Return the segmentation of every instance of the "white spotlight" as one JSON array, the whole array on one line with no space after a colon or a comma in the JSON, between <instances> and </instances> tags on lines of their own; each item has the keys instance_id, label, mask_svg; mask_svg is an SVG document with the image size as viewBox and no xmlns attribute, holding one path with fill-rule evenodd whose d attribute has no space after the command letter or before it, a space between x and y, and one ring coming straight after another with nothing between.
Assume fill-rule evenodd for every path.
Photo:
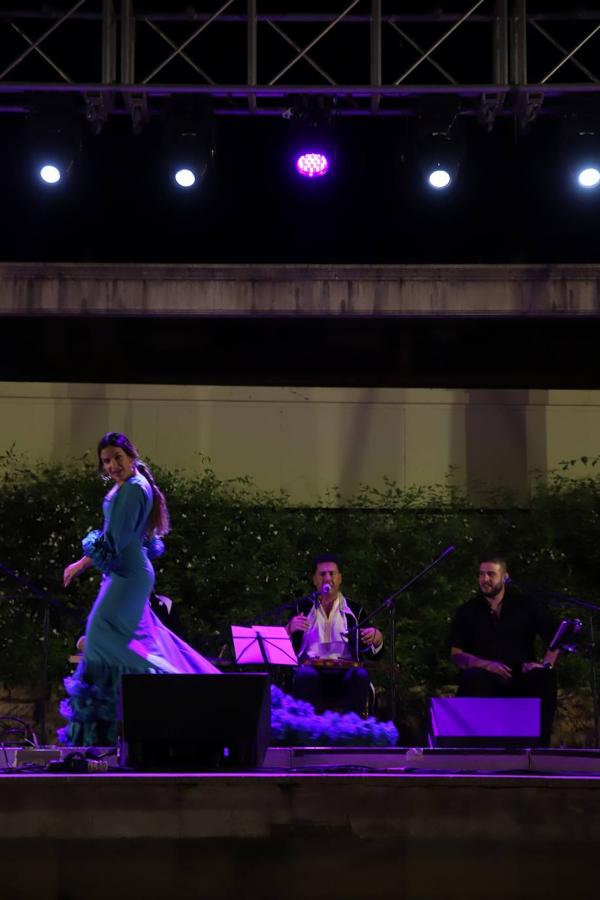
<instances>
[{"instance_id":1,"label":"white spotlight","mask_svg":"<svg viewBox=\"0 0 600 900\"><path fill-rule=\"evenodd\" d=\"M597 167L590 166L580 170L577 176L577 180L580 186L587 189L596 187L600 182L600 172Z\"/></svg>"},{"instance_id":2,"label":"white spotlight","mask_svg":"<svg viewBox=\"0 0 600 900\"><path fill-rule=\"evenodd\" d=\"M187 168L183 168L176 171L175 176L175 180L178 185L183 188L188 188L193 186L196 181L196 177L193 171Z\"/></svg>"},{"instance_id":3,"label":"white spotlight","mask_svg":"<svg viewBox=\"0 0 600 900\"><path fill-rule=\"evenodd\" d=\"M449 190L454 187L459 171L462 155L462 150L458 139L451 138L447 132L431 132L422 139L419 152L420 167L424 184L429 188L439 191Z\"/></svg>"},{"instance_id":4,"label":"white spotlight","mask_svg":"<svg viewBox=\"0 0 600 900\"><path fill-rule=\"evenodd\" d=\"M57 184L61 179L61 172L59 168L52 164L45 164L40 168L39 173L41 179L48 184Z\"/></svg>"},{"instance_id":5,"label":"white spotlight","mask_svg":"<svg viewBox=\"0 0 600 900\"><path fill-rule=\"evenodd\" d=\"M428 181L431 186L436 189L442 189L448 187L452 179L449 172L444 169L436 169L429 174Z\"/></svg>"},{"instance_id":6,"label":"white spotlight","mask_svg":"<svg viewBox=\"0 0 600 900\"><path fill-rule=\"evenodd\" d=\"M171 185L191 194L202 188L215 154L214 137L214 124L210 115L202 110L197 110L195 104L188 108L187 103L182 112L178 106L170 111L163 137L163 151L166 167L165 173Z\"/></svg>"}]
</instances>

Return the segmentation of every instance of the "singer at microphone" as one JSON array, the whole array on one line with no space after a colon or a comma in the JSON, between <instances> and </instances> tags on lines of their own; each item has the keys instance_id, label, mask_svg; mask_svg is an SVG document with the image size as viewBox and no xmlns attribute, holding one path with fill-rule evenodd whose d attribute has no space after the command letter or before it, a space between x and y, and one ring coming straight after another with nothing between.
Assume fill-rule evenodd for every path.
<instances>
[{"instance_id":1,"label":"singer at microphone","mask_svg":"<svg viewBox=\"0 0 600 900\"><path fill-rule=\"evenodd\" d=\"M553 668L561 650L551 645L557 624L544 605L522 591L511 588L506 559L492 553L481 558L478 575L479 593L457 609L450 630L451 659L460 671L457 697L539 697L541 701L541 724L540 743L549 747L557 694L556 680ZM535 643L539 636L545 641L546 650L541 660L536 660Z\"/></svg>"},{"instance_id":2,"label":"singer at microphone","mask_svg":"<svg viewBox=\"0 0 600 900\"><path fill-rule=\"evenodd\" d=\"M341 707L342 711L363 714L366 710L370 687L369 673L358 662L364 657L377 657L383 647L383 636L377 627L358 628L358 623L365 616L362 608L345 597L340 590L342 579L339 561L335 556L328 555L315 558L312 579L315 592L298 602L295 614L288 623L287 629L301 664L295 672L292 692L297 698L305 700L320 708L331 706Z\"/></svg>"}]
</instances>

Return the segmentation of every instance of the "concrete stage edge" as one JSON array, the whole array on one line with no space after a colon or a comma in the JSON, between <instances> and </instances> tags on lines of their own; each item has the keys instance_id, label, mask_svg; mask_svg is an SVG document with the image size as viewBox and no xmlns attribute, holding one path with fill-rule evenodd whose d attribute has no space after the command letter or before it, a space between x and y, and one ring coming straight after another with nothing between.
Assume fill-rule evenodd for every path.
<instances>
[{"instance_id":1,"label":"concrete stage edge","mask_svg":"<svg viewBox=\"0 0 600 900\"><path fill-rule=\"evenodd\" d=\"M264 900L398 898L428 900L561 897L594 892L600 848L600 756L597 751L469 751L405 749L342 750L298 748L268 751L265 768L247 773L140 774L121 771L107 774L67 775L28 772L23 758L11 774L0 775L0 862L2 866L2 899L93 900L97 898L260 898Z\"/></svg>"}]
</instances>

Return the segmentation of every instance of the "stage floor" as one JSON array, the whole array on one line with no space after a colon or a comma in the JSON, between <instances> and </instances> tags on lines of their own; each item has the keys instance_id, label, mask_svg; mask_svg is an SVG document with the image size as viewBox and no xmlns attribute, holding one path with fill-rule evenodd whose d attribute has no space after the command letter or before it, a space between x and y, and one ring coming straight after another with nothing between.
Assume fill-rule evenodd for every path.
<instances>
[{"instance_id":1,"label":"stage floor","mask_svg":"<svg viewBox=\"0 0 600 900\"><path fill-rule=\"evenodd\" d=\"M580 895L596 882L600 841L600 753L590 750L464 750L416 748L270 748L262 768L249 772L138 773L120 770L97 774L49 774L39 756L62 758L73 749L45 748L41 750L5 750L13 765L0 776L0 862L3 870L1 900L96 900L197 898L282 900L365 900L375 893L379 900L533 900Z\"/></svg>"},{"instance_id":2,"label":"stage floor","mask_svg":"<svg viewBox=\"0 0 600 900\"><path fill-rule=\"evenodd\" d=\"M442 774L469 773L539 775L584 774L588 777L600 777L600 750L590 749L471 748L387 747L272 747L267 750L263 765L253 771L265 774L359 772L363 774ZM112 775L134 774L119 766L117 755L106 748L48 746L40 748L3 748L4 778L17 771L21 778L28 773L41 774L48 765L60 762L73 755L84 757L88 754L103 761L98 764L90 763L90 774L103 774L104 765ZM218 774L213 771L199 770L186 774L199 775Z\"/></svg>"}]
</instances>

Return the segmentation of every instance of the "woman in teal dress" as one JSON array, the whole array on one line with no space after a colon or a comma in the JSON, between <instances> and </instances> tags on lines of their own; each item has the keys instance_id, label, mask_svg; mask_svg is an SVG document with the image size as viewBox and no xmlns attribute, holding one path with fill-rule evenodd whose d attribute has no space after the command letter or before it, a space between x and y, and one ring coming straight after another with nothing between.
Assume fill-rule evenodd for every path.
<instances>
[{"instance_id":1,"label":"woman in teal dress","mask_svg":"<svg viewBox=\"0 0 600 900\"><path fill-rule=\"evenodd\" d=\"M87 622L82 660L74 674L64 681L69 698L61 704L61 712L70 723L58 733L61 740L73 746L111 746L116 744L119 714L120 681L123 673L199 674L219 672L213 665L163 625L150 608L149 599L155 580L151 559L163 553L162 536L170 530L166 502L147 465L142 462L136 449L125 435L112 432L105 435L98 444L98 468L103 477L115 482L103 503L104 525L102 531L92 531L83 540L83 557L65 568L64 587L92 565L104 573L99 592Z\"/></svg>"}]
</instances>

